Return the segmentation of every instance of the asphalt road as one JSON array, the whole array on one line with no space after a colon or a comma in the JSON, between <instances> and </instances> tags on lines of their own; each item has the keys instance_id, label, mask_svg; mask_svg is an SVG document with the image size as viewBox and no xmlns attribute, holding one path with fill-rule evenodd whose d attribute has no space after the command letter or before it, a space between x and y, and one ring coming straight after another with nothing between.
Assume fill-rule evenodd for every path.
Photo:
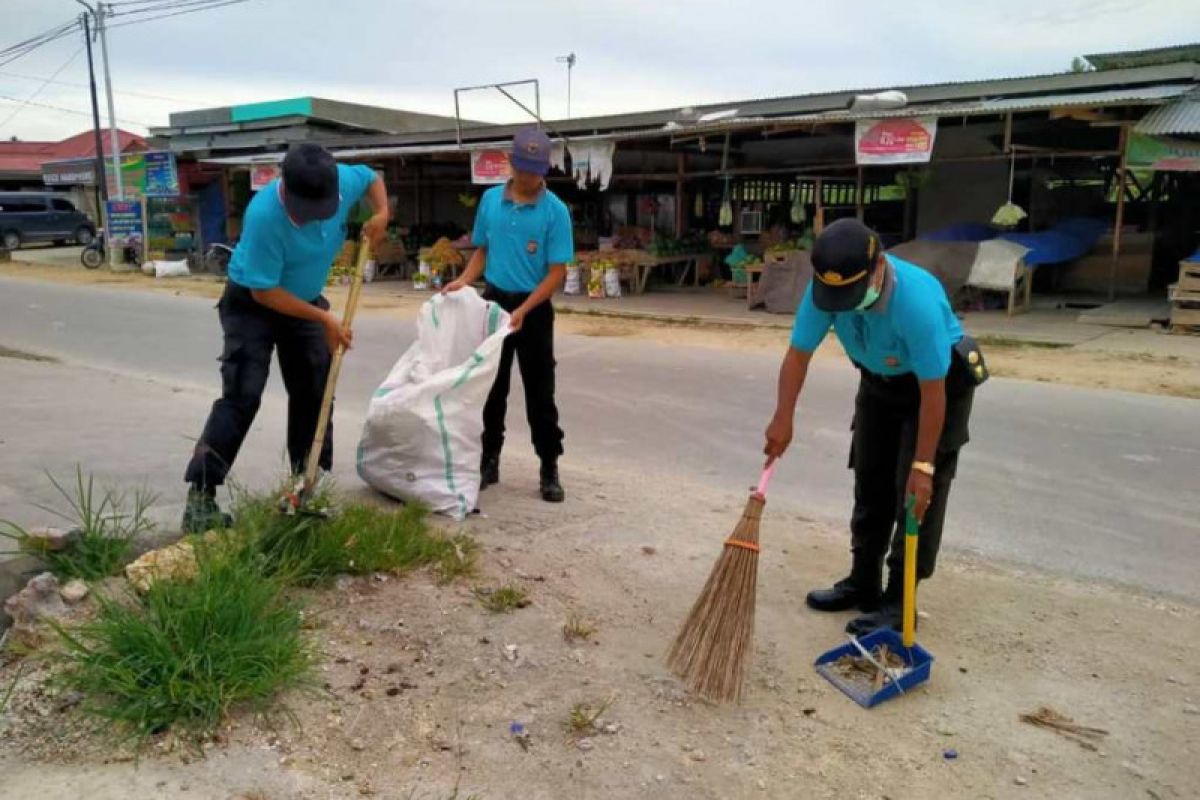
<instances>
[{"instance_id":1,"label":"asphalt road","mask_svg":"<svg viewBox=\"0 0 1200 800\"><path fill-rule=\"evenodd\" d=\"M1200 488L1200 405L1198 401L995 379L977 394L971 440L961 459L946 530L945 547L1070 575L1108 579L1200 601L1200 518L1196 506ZM106 458L121 464L121 472L178 500L183 459L218 386L219 331L212 300L0 279L0 346L59 356L65 363L54 378L23 362L0 358L0 518L14 516L43 491L37 468L61 469L80 460L101 469ZM559 337L559 399L568 438L564 468L585 463L641 472L649 492L670 492L674 475L725 488L751 484L759 466L762 432L773 404L778 355L666 346L638 339ZM796 440L776 479L773 503L839 526L848 518L851 482L846 463L856 373L840 361L817 359L801 402ZM346 363L339 392L339 471L344 480L368 397L413 338L413 325L367 313L356 322L356 346ZM237 467L243 482L266 482L282 450L282 384L274 374L262 415ZM529 448L518 393L510 409L510 447ZM132 402L138 392L162 391L172 400L147 407ZM99 421L89 408L105 409Z\"/></svg>"}]
</instances>

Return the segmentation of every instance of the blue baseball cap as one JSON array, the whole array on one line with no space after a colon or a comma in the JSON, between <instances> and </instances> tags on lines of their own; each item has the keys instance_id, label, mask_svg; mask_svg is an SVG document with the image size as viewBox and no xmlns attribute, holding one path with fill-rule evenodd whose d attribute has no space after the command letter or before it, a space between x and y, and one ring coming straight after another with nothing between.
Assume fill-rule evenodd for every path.
<instances>
[{"instance_id":1,"label":"blue baseball cap","mask_svg":"<svg viewBox=\"0 0 1200 800\"><path fill-rule=\"evenodd\" d=\"M552 145L551 140L539 129L532 127L520 130L514 137L512 153L510 160L511 165L514 170L531 173L543 176L549 171Z\"/></svg>"}]
</instances>

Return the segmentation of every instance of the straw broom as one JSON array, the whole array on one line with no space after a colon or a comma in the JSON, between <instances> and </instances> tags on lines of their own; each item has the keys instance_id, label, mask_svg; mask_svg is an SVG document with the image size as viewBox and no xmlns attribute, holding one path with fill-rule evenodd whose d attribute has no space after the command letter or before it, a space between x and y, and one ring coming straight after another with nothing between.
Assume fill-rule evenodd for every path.
<instances>
[{"instance_id":1,"label":"straw broom","mask_svg":"<svg viewBox=\"0 0 1200 800\"><path fill-rule=\"evenodd\" d=\"M731 536L727 539L702 591L693 606L668 655L667 665L692 691L707 699L718 702L739 701L752 645L756 596L760 522L765 501L765 492L774 469L772 464L764 472L757 488L749 497L742 515Z\"/></svg>"}]
</instances>

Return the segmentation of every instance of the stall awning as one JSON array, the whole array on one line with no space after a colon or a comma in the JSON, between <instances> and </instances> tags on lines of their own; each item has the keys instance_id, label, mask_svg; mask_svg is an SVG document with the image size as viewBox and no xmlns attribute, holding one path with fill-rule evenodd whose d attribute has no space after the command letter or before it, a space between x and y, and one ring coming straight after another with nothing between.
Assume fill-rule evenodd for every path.
<instances>
[{"instance_id":1,"label":"stall awning","mask_svg":"<svg viewBox=\"0 0 1200 800\"><path fill-rule=\"evenodd\" d=\"M1170 103L1150 112L1134 127L1134 131L1141 134L1158 135L1200 134L1200 90L1194 90Z\"/></svg>"}]
</instances>

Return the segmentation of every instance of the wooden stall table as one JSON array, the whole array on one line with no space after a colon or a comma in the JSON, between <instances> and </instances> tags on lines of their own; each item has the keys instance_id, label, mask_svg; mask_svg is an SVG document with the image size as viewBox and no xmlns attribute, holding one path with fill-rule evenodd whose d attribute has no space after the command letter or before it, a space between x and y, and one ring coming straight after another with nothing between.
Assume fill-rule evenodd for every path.
<instances>
[{"instance_id":1,"label":"wooden stall table","mask_svg":"<svg viewBox=\"0 0 1200 800\"><path fill-rule=\"evenodd\" d=\"M767 265L761 262L753 265L747 266L740 268L746 273L746 282L745 286L747 303L748 308L752 309L755 307L756 299L755 291L760 282Z\"/></svg>"},{"instance_id":2,"label":"wooden stall table","mask_svg":"<svg viewBox=\"0 0 1200 800\"><path fill-rule=\"evenodd\" d=\"M634 278L631 285L631 292L636 295L644 294L650 274L655 269L682 264L684 268L676 282L679 287L685 285L689 270L693 277L693 286L699 286L699 262L705 255L698 253L657 256L647 253L641 253L630 264L634 272Z\"/></svg>"}]
</instances>

